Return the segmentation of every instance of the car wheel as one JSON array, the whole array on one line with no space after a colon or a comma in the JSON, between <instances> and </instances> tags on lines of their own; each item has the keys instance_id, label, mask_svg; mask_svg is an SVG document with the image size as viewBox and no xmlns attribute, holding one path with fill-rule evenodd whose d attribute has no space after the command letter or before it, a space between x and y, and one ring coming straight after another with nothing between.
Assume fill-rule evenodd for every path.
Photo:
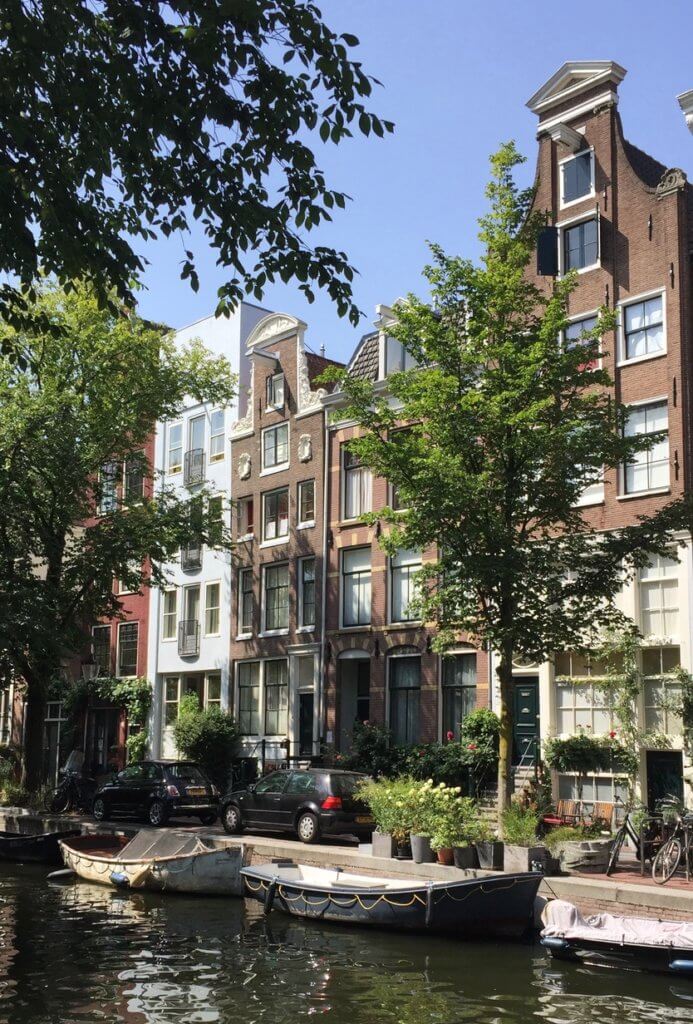
<instances>
[{"instance_id":1,"label":"car wheel","mask_svg":"<svg viewBox=\"0 0 693 1024\"><path fill-rule=\"evenodd\" d=\"M166 824L169 816L169 812L164 802L159 799L155 799L150 805L148 813L148 819L150 824L155 827L160 827Z\"/></svg>"},{"instance_id":2,"label":"car wheel","mask_svg":"<svg viewBox=\"0 0 693 1024\"><path fill-rule=\"evenodd\" d=\"M213 813L208 813L200 816L200 821L203 826L213 826L217 819L217 814Z\"/></svg>"},{"instance_id":3,"label":"car wheel","mask_svg":"<svg viewBox=\"0 0 693 1024\"><path fill-rule=\"evenodd\" d=\"M319 837L319 830L318 821L315 815L310 812L304 812L299 817L297 821L296 829L299 839L304 843L310 844L316 842Z\"/></svg>"},{"instance_id":4,"label":"car wheel","mask_svg":"<svg viewBox=\"0 0 693 1024\"><path fill-rule=\"evenodd\" d=\"M233 804L229 804L224 809L222 813L222 824L225 831L229 834L237 834L241 832L243 828L241 813L239 808Z\"/></svg>"},{"instance_id":5,"label":"car wheel","mask_svg":"<svg viewBox=\"0 0 693 1024\"><path fill-rule=\"evenodd\" d=\"M92 811L94 817L98 822L108 820L109 814L107 805L105 801L102 797L97 797L94 801Z\"/></svg>"}]
</instances>

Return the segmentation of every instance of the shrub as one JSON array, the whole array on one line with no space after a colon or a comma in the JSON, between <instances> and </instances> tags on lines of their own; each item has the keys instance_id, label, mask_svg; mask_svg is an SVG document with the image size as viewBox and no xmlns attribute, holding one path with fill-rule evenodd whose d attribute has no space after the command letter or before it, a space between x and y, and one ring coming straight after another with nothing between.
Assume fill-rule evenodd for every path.
<instances>
[{"instance_id":1,"label":"shrub","mask_svg":"<svg viewBox=\"0 0 693 1024\"><path fill-rule=\"evenodd\" d=\"M479 813L475 803L471 798L460 796L458 787L446 787L442 784L431 791L435 807L433 814L434 825L431 837L431 845L434 850L459 846L469 845L480 840L483 834L483 828Z\"/></svg>"},{"instance_id":2,"label":"shrub","mask_svg":"<svg viewBox=\"0 0 693 1024\"><path fill-rule=\"evenodd\" d=\"M339 767L361 772L371 776L375 779L382 777L394 777L406 771L407 754L406 750L393 744L391 731L383 725L367 722L357 722L354 726L351 751L346 755L337 755L335 760Z\"/></svg>"},{"instance_id":3,"label":"shrub","mask_svg":"<svg viewBox=\"0 0 693 1024\"><path fill-rule=\"evenodd\" d=\"M472 773L477 792L484 786L489 778L497 773L500 727L500 721L497 715L489 709L478 708L465 717L461 724L460 743L464 759Z\"/></svg>"},{"instance_id":4,"label":"shrub","mask_svg":"<svg viewBox=\"0 0 693 1024\"><path fill-rule=\"evenodd\" d=\"M539 842L537 834L539 823L539 815L529 807L524 807L514 799L509 806L502 813L502 838L507 843L520 846L531 846Z\"/></svg>"},{"instance_id":5,"label":"shrub","mask_svg":"<svg viewBox=\"0 0 693 1024\"><path fill-rule=\"evenodd\" d=\"M570 841L581 842L602 835L598 825L589 825L587 826L561 826L551 830L545 836L543 841L548 848L552 850L561 843Z\"/></svg>"},{"instance_id":6,"label":"shrub","mask_svg":"<svg viewBox=\"0 0 693 1024\"><path fill-rule=\"evenodd\" d=\"M394 779L367 780L359 786L359 795L369 807L379 832L391 834L398 843L404 843L414 827L425 829L427 820L425 802L418 799L422 789L417 781L407 776Z\"/></svg>"},{"instance_id":7,"label":"shrub","mask_svg":"<svg viewBox=\"0 0 693 1024\"><path fill-rule=\"evenodd\" d=\"M407 753L407 769L414 778L422 780L431 779L435 784L442 783L451 786L458 786L468 795L470 788L470 770L460 743L452 741L445 744L437 743L421 744L409 749Z\"/></svg>"},{"instance_id":8,"label":"shrub","mask_svg":"<svg viewBox=\"0 0 693 1024\"><path fill-rule=\"evenodd\" d=\"M218 787L224 788L230 773L232 760L239 737L238 727L232 715L218 708L200 709L195 695L186 695L181 702L179 716L174 726L174 734L176 745L182 756L198 763Z\"/></svg>"}]
</instances>

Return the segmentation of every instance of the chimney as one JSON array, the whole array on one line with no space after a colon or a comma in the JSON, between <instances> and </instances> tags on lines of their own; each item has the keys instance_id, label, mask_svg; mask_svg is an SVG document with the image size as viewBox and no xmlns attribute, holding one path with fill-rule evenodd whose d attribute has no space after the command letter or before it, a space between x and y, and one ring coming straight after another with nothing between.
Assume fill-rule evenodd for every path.
<instances>
[{"instance_id":1,"label":"chimney","mask_svg":"<svg viewBox=\"0 0 693 1024\"><path fill-rule=\"evenodd\" d=\"M683 112L686 123L690 131L693 133L693 89L679 95L677 98L680 106Z\"/></svg>"}]
</instances>

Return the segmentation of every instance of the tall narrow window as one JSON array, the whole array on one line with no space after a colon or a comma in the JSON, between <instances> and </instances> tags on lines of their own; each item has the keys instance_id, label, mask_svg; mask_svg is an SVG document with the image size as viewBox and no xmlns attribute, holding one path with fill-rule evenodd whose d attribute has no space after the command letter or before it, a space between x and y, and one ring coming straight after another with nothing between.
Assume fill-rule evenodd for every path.
<instances>
[{"instance_id":1,"label":"tall narrow window","mask_svg":"<svg viewBox=\"0 0 693 1024\"><path fill-rule=\"evenodd\" d=\"M443 727L443 737L452 732L455 740L459 739L461 722L476 706L476 685L477 681L476 652L470 652L444 657L442 661Z\"/></svg>"},{"instance_id":2,"label":"tall narrow window","mask_svg":"<svg viewBox=\"0 0 693 1024\"><path fill-rule=\"evenodd\" d=\"M279 468L289 462L288 445L288 424L284 423L274 427L267 428L263 433L263 469Z\"/></svg>"},{"instance_id":3,"label":"tall narrow window","mask_svg":"<svg viewBox=\"0 0 693 1024\"><path fill-rule=\"evenodd\" d=\"M238 505L238 538L242 539L253 536L254 532L254 500L252 496L239 498Z\"/></svg>"},{"instance_id":4,"label":"tall narrow window","mask_svg":"<svg viewBox=\"0 0 693 1024\"><path fill-rule=\"evenodd\" d=\"M210 419L210 462L220 461L224 458L225 410L213 410Z\"/></svg>"},{"instance_id":5,"label":"tall narrow window","mask_svg":"<svg viewBox=\"0 0 693 1024\"><path fill-rule=\"evenodd\" d=\"M214 547L219 547L223 539L223 497L220 495L216 495L209 498L208 505L209 531L209 542Z\"/></svg>"},{"instance_id":6,"label":"tall narrow window","mask_svg":"<svg viewBox=\"0 0 693 1024\"><path fill-rule=\"evenodd\" d=\"M145 466L144 452L133 453L125 462L124 471L124 500L126 504L132 504L142 499L144 492Z\"/></svg>"},{"instance_id":7,"label":"tall narrow window","mask_svg":"<svg viewBox=\"0 0 693 1024\"><path fill-rule=\"evenodd\" d=\"M257 735L260 731L260 662L243 662L238 665L239 716L239 727L242 735Z\"/></svg>"},{"instance_id":8,"label":"tall narrow window","mask_svg":"<svg viewBox=\"0 0 693 1024\"><path fill-rule=\"evenodd\" d=\"M164 705L164 719L166 727L174 724L178 718L179 698L179 677L166 677L165 682Z\"/></svg>"},{"instance_id":9,"label":"tall narrow window","mask_svg":"<svg viewBox=\"0 0 693 1024\"><path fill-rule=\"evenodd\" d=\"M284 402L285 382L283 373L277 373L266 378L266 404L268 409L278 410L282 410L284 406Z\"/></svg>"},{"instance_id":10,"label":"tall narrow window","mask_svg":"<svg viewBox=\"0 0 693 1024\"><path fill-rule=\"evenodd\" d=\"M263 522L263 540L266 541L278 539L287 536L289 531L289 492L287 488L263 494L264 511Z\"/></svg>"},{"instance_id":11,"label":"tall narrow window","mask_svg":"<svg viewBox=\"0 0 693 1024\"><path fill-rule=\"evenodd\" d=\"M370 624L371 618L371 549L367 547L345 549L342 553L342 620L345 627Z\"/></svg>"},{"instance_id":12,"label":"tall narrow window","mask_svg":"<svg viewBox=\"0 0 693 1024\"><path fill-rule=\"evenodd\" d=\"M391 587L391 622L413 621L416 617L414 612L411 608L411 602L415 599L417 591L416 582L416 574L421 570L421 555L419 551L401 549L390 559Z\"/></svg>"},{"instance_id":13,"label":"tall narrow window","mask_svg":"<svg viewBox=\"0 0 693 1024\"><path fill-rule=\"evenodd\" d=\"M660 294L652 298L627 305L624 309L624 336L625 346L624 359L629 360L640 359L660 354L665 351L663 296Z\"/></svg>"},{"instance_id":14,"label":"tall narrow window","mask_svg":"<svg viewBox=\"0 0 693 1024\"><path fill-rule=\"evenodd\" d=\"M313 627L315 623L315 557L299 559L299 574L300 588L299 592L300 616L300 627Z\"/></svg>"},{"instance_id":15,"label":"tall narrow window","mask_svg":"<svg viewBox=\"0 0 693 1024\"><path fill-rule=\"evenodd\" d=\"M407 649L403 649L403 654L391 656L388 660L389 668L389 694L390 706L389 723L395 744L405 746L417 743L419 739L421 674L421 659L419 653L404 653Z\"/></svg>"},{"instance_id":16,"label":"tall narrow window","mask_svg":"<svg viewBox=\"0 0 693 1024\"><path fill-rule=\"evenodd\" d=\"M214 582L206 584L205 601L205 635L218 635L220 628L220 582Z\"/></svg>"},{"instance_id":17,"label":"tall narrow window","mask_svg":"<svg viewBox=\"0 0 693 1024\"><path fill-rule=\"evenodd\" d=\"M683 723L678 712L681 704L682 684L675 671L680 665L680 647L656 647L642 649L642 666L645 716L645 727L649 731L672 736L682 735Z\"/></svg>"},{"instance_id":18,"label":"tall narrow window","mask_svg":"<svg viewBox=\"0 0 693 1024\"><path fill-rule=\"evenodd\" d=\"M99 625L92 627L92 635L93 657L99 674L106 676L112 675L111 656L111 625Z\"/></svg>"},{"instance_id":19,"label":"tall narrow window","mask_svg":"<svg viewBox=\"0 0 693 1024\"><path fill-rule=\"evenodd\" d=\"M238 599L238 635L247 635L252 633L253 625L253 572L252 568L240 569L239 576Z\"/></svg>"},{"instance_id":20,"label":"tall narrow window","mask_svg":"<svg viewBox=\"0 0 693 1024\"><path fill-rule=\"evenodd\" d=\"M555 658L556 692L556 726L559 734L572 734L584 729L595 735L604 735L612 729L614 724L613 703L607 691L590 681L605 676L608 670L606 665L591 656L570 652L560 652Z\"/></svg>"},{"instance_id":21,"label":"tall narrow window","mask_svg":"<svg viewBox=\"0 0 693 1024\"><path fill-rule=\"evenodd\" d=\"M100 494L98 510L99 514L103 515L115 510L117 506L118 465L116 461L111 460L102 466L99 476Z\"/></svg>"},{"instance_id":22,"label":"tall narrow window","mask_svg":"<svg viewBox=\"0 0 693 1024\"><path fill-rule=\"evenodd\" d=\"M289 567L287 562L279 565L269 565L264 567L264 629L268 631L283 629L288 629L289 623Z\"/></svg>"},{"instance_id":23,"label":"tall narrow window","mask_svg":"<svg viewBox=\"0 0 693 1024\"><path fill-rule=\"evenodd\" d=\"M176 473L182 470L183 455L182 438L182 423L178 423L170 424L168 428L168 454L167 467L169 473Z\"/></svg>"},{"instance_id":24,"label":"tall narrow window","mask_svg":"<svg viewBox=\"0 0 693 1024\"><path fill-rule=\"evenodd\" d=\"M672 558L661 556L653 556L647 566L641 568L639 574L639 591L642 631L645 636L666 637L678 637L680 628L678 582L679 564Z\"/></svg>"},{"instance_id":25,"label":"tall narrow window","mask_svg":"<svg viewBox=\"0 0 693 1024\"><path fill-rule=\"evenodd\" d=\"M593 155L591 150L586 150L567 159L561 163L561 200L563 205L588 197L593 194L594 185L593 172Z\"/></svg>"},{"instance_id":26,"label":"tall narrow window","mask_svg":"<svg viewBox=\"0 0 693 1024\"><path fill-rule=\"evenodd\" d=\"M305 527L314 525L315 521L315 480L307 480L299 483L298 488L298 502L299 510L298 527Z\"/></svg>"},{"instance_id":27,"label":"tall narrow window","mask_svg":"<svg viewBox=\"0 0 693 1024\"><path fill-rule=\"evenodd\" d=\"M599 259L598 220L593 218L577 224L563 228L564 256L563 272L566 273L572 269L582 269L596 265Z\"/></svg>"},{"instance_id":28,"label":"tall narrow window","mask_svg":"<svg viewBox=\"0 0 693 1024\"><path fill-rule=\"evenodd\" d=\"M659 438L650 450L638 452L625 467L625 493L634 493L667 487L669 483L669 458L668 409L666 401L632 407L629 412L625 432L626 436L633 436L641 434L660 434Z\"/></svg>"},{"instance_id":29,"label":"tall narrow window","mask_svg":"<svg viewBox=\"0 0 693 1024\"><path fill-rule=\"evenodd\" d=\"M288 719L288 661L283 660L272 660L264 662L265 684L265 733L269 735L285 735L287 731Z\"/></svg>"},{"instance_id":30,"label":"tall narrow window","mask_svg":"<svg viewBox=\"0 0 693 1024\"><path fill-rule=\"evenodd\" d=\"M343 482L343 515L346 520L355 519L371 511L371 502L372 480L370 470L362 465L360 458L344 444L342 450Z\"/></svg>"},{"instance_id":31,"label":"tall narrow window","mask_svg":"<svg viewBox=\"0 0 693 1024\"><path fill-rule=\"evenodd\" d=\"M205 695L205 708L221 708L221 673L211 673L206 676Z\"/></svg>"},{"instance_id":32,"label":"tall narrow window","mask_svg":"<svg viewBox=\"0 0 693 1024\"><path fill-rule=\"evenodd\" d=\"M118 628L118 677L129 677L137 675L137 654L139 630L138 622L120 622Z\"/></svg>"},{"instance_id":33,"label":"tall narrow window","mask_svg":"<svg viewBox=\"0 0 693 1024\"><path fill-rule=\"evenodd\" d=\"M163 592L162 607L162 637L165 641L175 639L176 635L177 621L177 589L170 589Z\"/></svg>"}]
</instances>

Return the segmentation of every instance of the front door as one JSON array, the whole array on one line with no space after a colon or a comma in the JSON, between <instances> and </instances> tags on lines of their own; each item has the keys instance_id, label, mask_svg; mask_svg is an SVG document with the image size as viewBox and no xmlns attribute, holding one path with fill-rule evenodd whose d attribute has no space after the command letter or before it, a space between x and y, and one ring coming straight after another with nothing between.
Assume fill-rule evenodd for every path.
<instances>
[{"instance_id":1,"label":"front door","mask_svg":"<svg viewBox=\"0 0 693 1024\"><path fill-rule=\"evenodd\" d=\"M683 780L683 756L681 751L666 750L646 751L647 791L648 808L652 811L656 810L658 801L673 798L682 804L684 795Z\"/></svg>"},{"instance_id":2,"label":"front door","mask_svg":"<svg viewBox=\"0 0 693 1024\"><path fill-rule=\"evenodd\" d=\"M539 681L537 676L518 677L514 681L513 706L513 766L532 767L536 762L539 737Z\"/></svg>"}]
</instances>

